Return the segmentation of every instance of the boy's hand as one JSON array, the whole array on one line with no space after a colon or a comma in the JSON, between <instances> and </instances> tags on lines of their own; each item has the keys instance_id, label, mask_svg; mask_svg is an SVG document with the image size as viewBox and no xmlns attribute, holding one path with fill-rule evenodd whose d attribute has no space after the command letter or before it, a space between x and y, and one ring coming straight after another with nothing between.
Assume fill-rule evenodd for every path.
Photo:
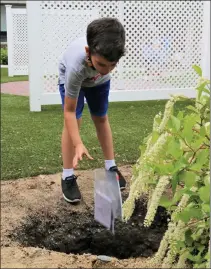
<instances>
[{"instance_id":1,"label":"boy's hand","mask_svg":"<svg viewBox=\"0 0 211 269\"><path fill-rule=\"evenodd\" d=\"M73 167L76 168L78 164L79 159L81 162L83 155L86 155L90 160L94 160L93 159L88 152L88 151L85 146L82 143L78 144L75 148L75 155L73 161Z\"/></svg>"}]
</instances>

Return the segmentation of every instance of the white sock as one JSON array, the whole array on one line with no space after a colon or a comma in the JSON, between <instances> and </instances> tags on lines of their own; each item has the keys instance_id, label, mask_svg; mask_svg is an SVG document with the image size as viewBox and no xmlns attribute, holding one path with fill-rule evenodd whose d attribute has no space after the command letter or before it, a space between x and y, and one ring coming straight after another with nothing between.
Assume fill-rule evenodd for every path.
<instances>
[{"instance_id":1,"label":"white sock","mask_svg":"<svg viewBox=\"0 0 211 269\"><path fill-rule=\"evenodd\" d=\"M105 169L108 170L112 167L115 166L116 166L115 160L105 160Z\"/></svg>"},{"instance_id":2,"label":"white sock","mask_svg":"<svg viewBox=\"0 0 211 269\"><path fill-rule=\"evenodd\" d=\"M62 178L64 181L66 177L69 177L73 175L74 173L74 169L73 168L69 169L64 169L63 167L63 171Z\"/></svg>"}]
</instances>

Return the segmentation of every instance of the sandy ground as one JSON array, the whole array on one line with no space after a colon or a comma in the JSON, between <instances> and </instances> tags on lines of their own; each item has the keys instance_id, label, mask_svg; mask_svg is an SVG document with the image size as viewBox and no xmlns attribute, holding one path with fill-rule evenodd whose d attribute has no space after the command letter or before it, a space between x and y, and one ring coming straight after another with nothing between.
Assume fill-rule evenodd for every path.
<instances>
[{"instance_id":1,"label":"sandy ground","mask_svg":"<svg viewBox=\"0 0 211 269\"><path fill-rule=\"evenodd\" d=\"M41 175L37 177L26 178L22 179L5 181L1 182L1 268L147 268L148 259L142 258L119 260L114 258L109 262L104 262L100 260L96 256L89 254L80 255L70 254L66 254L39 248L27 247L23 247L18 243L10 239L9 235L20 223L28 213L37 212L40 210L44 210L48 214L57 207L62 204L68 209L66 210L85 212L88 210L93 210L93 198L94 193L93 186L93 171L78 171L76 175L79 175L78 181L83 199L79 205L73 205L66 203L63 199L60 186L61 174L51 175ZM120 168L128 182L128 189L131 176L131 166L125 166Z\"/></svg>"}]
</instances>

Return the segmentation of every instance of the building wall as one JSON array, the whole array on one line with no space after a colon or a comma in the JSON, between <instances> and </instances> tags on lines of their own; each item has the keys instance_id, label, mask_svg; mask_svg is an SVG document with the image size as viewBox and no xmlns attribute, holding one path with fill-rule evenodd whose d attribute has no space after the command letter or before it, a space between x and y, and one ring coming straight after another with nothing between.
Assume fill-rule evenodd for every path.
<instances>
[{"instance_id":1,"label":"building wall","mask_svg":"<svg viewBox=\"0 0 211 269\"><path fill-rule=\"evenodd\" d=\"M7 33L6 16L6 5L12 5L12 8L26 8L26 1L1 1L1 27L0 32L1 30L1 35L0 42L6 44L7 40Z\"/></svg>"},{"instance_id":2,"label":"building wall","mask_svg":"<svg viewBox=\"0 0 211 269\"><path fill-rule=\"evenodd\" d=\"M6 25L6 9L5 5L1 5L1 32L6 32L6 28L7 30Z\"/></svg>"},{"instance_id":3,"label":"building wall","mask_svg":"<svg viewBox=\"0 0 211 269\"><path fill-rule=\"evenodd\" d=\"M8 1L3 1L1 0L1 4L5 4L6 6L6 4L11 5L15 4L13 5L19 4L17 5L21 4L25 4L26 6L26 1L17 0L15 1L10 1L6 0Z\"/></svg>"}]
</instances>

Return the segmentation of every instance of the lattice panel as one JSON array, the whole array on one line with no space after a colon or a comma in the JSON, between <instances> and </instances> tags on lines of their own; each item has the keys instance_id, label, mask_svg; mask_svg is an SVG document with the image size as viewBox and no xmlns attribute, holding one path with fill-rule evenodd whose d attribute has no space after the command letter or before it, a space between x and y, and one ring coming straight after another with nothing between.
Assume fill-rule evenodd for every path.
<instances>
[{"instance_id":1,"label":"lattice panel","mask_svg":"<svg viewBox=\"0 0 211 269\"><path fill-rule=\"evenodd\" d=\"M55 16L47 11L43 11L42 16L42 30L43 52L43 58L45 70L44 71L45 78L44 83L45 92L52 92L57 91L56 85L58 80L58 67L59 59L62 54L65 50L70 42L79 37L83 36L84 31L89 21L95 18L88 12L82 12L68 11L60 11L58 15ZM54 25L54 27L50 26Z\"/></svg>"},{"instance_id":2,"label":"lattice panel","mask_svg":"<svg viewBox=\"0 0 211 269\"><path fill-rule=\"evenodd\" d=\"M56 86L58 79L58 62L59 58L65 50L70 42L76 38L86 35L86 28L89 22L99 17L107 16L120 17L119 4L117 1L42 1L41 5L42 11L42 33L43 53L44 79L44 92L57 92L58 90ZM118 84L119 71L117 67L113 74L113 87Z\"/></svg>"},{"instance_id":3,"label":"lattice panel","mask_svg":"<svg viewBox=\"0 0 211 269\"><path fill-rule=\"evenodd\" d=\"M196 75L192 70L192 64L201 64L201 46L203 23L203 1L41 1L42 19L43 66L44 84L44 92L58 92L57 88L58 60L70 41L80 36L85 35L87 25L92 19L96 18L96 11L100 17L117 17L124 24L126 31L127 45L127 54L120 62L119 67L112 73L112 90L122 90L137 91L145 89L188 88L192 88L195 84Z\"/></svg>"},{"instance_id":4,"label":"lattice panel","mask_svg":"<svg viewBox=\"0 0 211 269\"><path fill-rule=\"evenodd\" d=\"M13 24L13 67L14 75L24 75L28 74L28 50L27 25L27 15L25 14L21 14L15 13L15 9L12 14Z\"/></svg>"},{"instance_id":5,"label":"lattice panel","mask_svg":"<svg viewBox=\"0 0 211 269\"><path fill-rule=\"evenodd\" d=\"M125 1L124 6L124 24L127 34L127 46L128 52L125 60L123 66L124 71L123 75L125 87L130 90L173 88L188 88L195 85L195 74L192 70L192 64L200 64L201 58L201 44L203 24L203 1Z\"/></svg>"}]
</instances>

